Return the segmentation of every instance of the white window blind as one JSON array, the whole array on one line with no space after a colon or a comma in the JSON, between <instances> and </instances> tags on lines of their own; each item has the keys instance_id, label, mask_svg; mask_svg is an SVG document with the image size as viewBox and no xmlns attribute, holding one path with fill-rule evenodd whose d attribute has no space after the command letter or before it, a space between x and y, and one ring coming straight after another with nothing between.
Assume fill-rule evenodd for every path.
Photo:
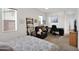
<instances>
[{"instance_id":1,"label":"white window blind","mask_svg":"<svg viewBox=\"0 0 79 59\"><path fill-rule=\"evenodd\" d=\"M16 31L17 29L17 11L15 9L3 8L2 11L2 18L3 24L2 22L3 26L1 27L3 27L3 31Z\"/></svg>"}]
</instances>

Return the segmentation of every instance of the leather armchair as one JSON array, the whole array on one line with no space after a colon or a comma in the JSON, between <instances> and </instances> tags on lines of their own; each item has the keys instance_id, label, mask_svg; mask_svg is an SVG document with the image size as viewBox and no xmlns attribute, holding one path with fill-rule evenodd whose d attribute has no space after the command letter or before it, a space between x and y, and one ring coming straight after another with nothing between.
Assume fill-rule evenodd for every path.
<instances>
[{"instance_id":1,"label":"leather armchair","mask_svg":"<svg viewBox=\"0 0 79 59\"><path fill-rule=\"evenodd\" d=\"M57 28L56 25L52 25L52 29L51 27L50 33L52 33L54 35L59 35L63 36L64 34L64 29L62 28Z\"/></svg>"},{"instance_id":2,"label":"leather armchair","mask_svg":"<svg viewBox=\"0 0 79 59\"><path fill-rule=\"evenodd\" d=\"M36 37L43 39L46 38L48 33L47 34L48 30L46 26L44 31L43 27L39 26L37 26L36 28L35 26ZM39 30L40 28L42 30L41 34L38 34Z\"/></svg>"}]
</instances>

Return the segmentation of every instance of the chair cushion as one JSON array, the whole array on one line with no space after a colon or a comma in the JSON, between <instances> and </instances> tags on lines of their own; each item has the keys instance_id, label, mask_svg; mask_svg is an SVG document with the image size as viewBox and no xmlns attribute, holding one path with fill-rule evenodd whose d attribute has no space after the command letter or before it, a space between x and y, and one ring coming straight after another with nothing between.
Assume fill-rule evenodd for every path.
<instances>
[{"instance_id":1,"label":"chair cushion","mask_svg":"<svg viewBox=\"0 0 79 59\"><path fill-rule=\"evenodd\" d=\"M42 30L40 28L38 32L36 33L40 35L41 35Z\"/></svg>"}]
</instances>

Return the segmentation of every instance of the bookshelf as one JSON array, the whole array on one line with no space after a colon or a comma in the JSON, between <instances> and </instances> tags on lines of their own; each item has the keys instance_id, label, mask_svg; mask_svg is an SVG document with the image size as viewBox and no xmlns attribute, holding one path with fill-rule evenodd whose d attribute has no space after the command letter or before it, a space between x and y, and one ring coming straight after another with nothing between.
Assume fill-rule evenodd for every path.
<instances>
[{"instance_id":1,"label":"bookshelf","mask_svg":"<svg viewBox=\"0 0 79 59\"><path fill-rule=\"evenodd\" d=\"M26 28L27 30L26 31L27 35L31 35L31 33L34 29L34 21L33 20L35 19L31 18L26 18Z\"/></svg>"}]
</instances>

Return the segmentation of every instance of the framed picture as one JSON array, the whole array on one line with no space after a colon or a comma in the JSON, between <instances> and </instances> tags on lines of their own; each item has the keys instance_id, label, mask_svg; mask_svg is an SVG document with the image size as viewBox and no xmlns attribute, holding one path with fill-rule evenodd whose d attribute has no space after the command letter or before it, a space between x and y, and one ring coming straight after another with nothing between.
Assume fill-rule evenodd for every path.
<instances>
[{"instance_id":1,"label":"framed picture","mask_svg":"<svg viewBox=\"0 0 79 59\"><path fill-rule=\"evenodd\" d=\"M58 16L52 16L51 18L51 22L54 23L58 23Z\"/></svg>"},{"instance_id":2,"label":"framed picture","mask_svg":"<svg viewBox=\"0 0 79 59\"><path fill-rule=\"evenodd\" d=\"M34 23L37 23L37 19L34 19Z\"/></svg>"}]
</instances>

